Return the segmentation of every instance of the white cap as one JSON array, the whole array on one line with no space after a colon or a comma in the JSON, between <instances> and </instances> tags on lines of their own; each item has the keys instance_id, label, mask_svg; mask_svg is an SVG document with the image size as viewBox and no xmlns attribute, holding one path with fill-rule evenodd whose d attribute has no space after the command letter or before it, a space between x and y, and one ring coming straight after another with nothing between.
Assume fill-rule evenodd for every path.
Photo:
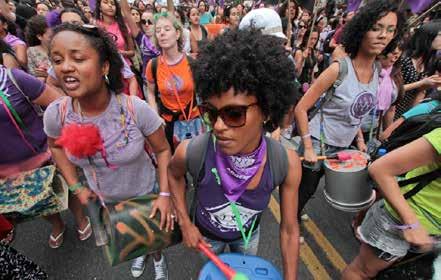
<instances>
[{"instance_id":1,"label":"white cap","mask_svg":"<svg viewBox=\"0 0 441 280\"><path fill-rule=\"evenodd\" d=\"M280 38L287 39L287 38L283 32L281 19L277 12L272 9L268 8L258 8L260 9L255 9L246 14L240 22L239 29L246 29L252 27L261 30L263 34L276 36Z\"/></svg>"}]
</instances>

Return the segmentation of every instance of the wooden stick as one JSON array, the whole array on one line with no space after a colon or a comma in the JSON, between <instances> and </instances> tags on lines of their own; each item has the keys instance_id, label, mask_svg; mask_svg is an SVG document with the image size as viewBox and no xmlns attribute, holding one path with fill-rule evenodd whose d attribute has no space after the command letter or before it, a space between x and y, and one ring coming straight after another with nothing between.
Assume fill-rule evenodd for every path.
<instances>
[{"instance_id":1,"label":"wooden stick","mask_svg":"<svg viewBox=\"0 0 441 280\"><path fill-rule=\"evenodd\" d=\"M426 11L411 22L409 23L409 27L411 27L415 25L417 23L422 19L424 19L424 17L434 9L440 5L441 5L441 2L436 3L438 4L433 5L430 9L426 10Z\"/></svg>"}]
</instances>

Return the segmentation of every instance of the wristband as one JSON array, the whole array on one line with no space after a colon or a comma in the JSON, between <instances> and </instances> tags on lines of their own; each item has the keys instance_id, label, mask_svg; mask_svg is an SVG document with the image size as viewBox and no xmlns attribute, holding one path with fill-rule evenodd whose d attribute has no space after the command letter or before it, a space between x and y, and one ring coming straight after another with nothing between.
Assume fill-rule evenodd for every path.
<instances>
[{"instance_id":1,"label":"wristband","mask_svg":"<svg viewBox=\"0 0 441 280\"><path fill-rule=\"evenodd\" d=\"M68 186L68 189L73 193L74 193L78 190L83 188L82 183L78 182L78 183L71 185Z\"/></svg>"},{"instance_id":2,"label":"wristband","mask_svg":"<svg viewBox=\"0 0 441 280\"><path fill-rule=\"evenodd\" d=\"M391 227L397 229L402 230L415 229L419 227L421 223L417 222L412 224L395 225L391 225Z\"/></svg>"},{"instance_id":3,"label":"wristband","mask_svg":"<svg viewBox=\"0 0 441 280\"><path fill-rule=\"evenodd\" d=\"M171 196L170 192L161 192L160 191L159 196L170 197Z\"/></svg>"},{"instance_id":4,"label":"wristband","mask_svg":"<svg viewBox=\"0 0 441 280\"><path fill-rule=\"evenodd\" d=\"M310 137L312 135L309 133L307 134L306 134L300 137L303 139Z\"/></svg>"}]
</instances>

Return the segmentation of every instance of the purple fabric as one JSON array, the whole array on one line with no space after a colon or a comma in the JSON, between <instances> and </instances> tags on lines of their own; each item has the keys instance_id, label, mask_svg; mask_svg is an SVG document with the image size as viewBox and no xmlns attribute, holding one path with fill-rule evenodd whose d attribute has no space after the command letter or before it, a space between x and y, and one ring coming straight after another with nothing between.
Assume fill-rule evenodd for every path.
<instances>
[{"instance_id":1,"label":"purple fabric","mask_svg":"<svg viewBox=\"0 0 441 280\"><path fill-rule=\"evenodd\" d=\"M384 111L389 109L390 106L392 101L393 87L393 82L390 76L393 66L390 66L389 68L381 70L380 78L380 82L377 94L378 106L378 110Z\"/></svg>"},{"instance_id":2,"label":"purple fabric","mask_svg":"<svg viewBox=\"0 0 441 280\"><path fill-rule=\"evenodd\" d=\"M38 117L33 108L28 104L23 96L8 77L4 66L0 64L0 90L7 96L13 107L17 112L30 132L24 134L28 140L38 152L42 152L46 150L47 146L47 139L43 129L43 122L40 116ZM0 106L0 130L2 133L2 138L0 142L0 164L8 164L18 162L30 158L34 154L21 138L3 106ZM41 95L45 88L44 83L30 75L18 69L13 69L12 72L17 82L24 93L33 101Z\"/></svg>"},{"instance_id":3,"label":"purple fabric","mask_svg":"<svg viewBox=\"0 0 441 280\"><path fill-rule=\"evenodd\" d=\"M207 152L204 165L204 173L202 179L198 185L197 193L196 218L196 223L202 234L210 238L215 238L225 240L233 240L241 238L241 233L235 221L235 217L232 211L228 200L225 196L223 187L219 186L216 171L216 167L214 146L211 142L207 148ZM267 160L259 184L254 190L246 190L236 202L245 231L249 230L254 219L260 217L262 213L268 206L271 194L275 187L273 186L272 177L268 161Z\"/></svg>"},{"instance_id":4,"label":"purple fabric","mask_svg":"<svg viewBox=\"0 0 441 280\"><path fill-rule=\"evenodd\" d=\"M96 6L96 0L88 0L89 4L89 7L92 13L95 12Z\"/></svg>"},{"instance_id":5,"label":"purple fabric","mask_svg":"<svg viewBox=\"0 0 441 280\"><path fill-rule=\"evenodd\" d=\"M217 169L219 173L222 187L224 189L225 195L229 200L235 202L244 192L252 179L260 168L267 150L266 147L266 142L262 137L259 147L252 153L244 155L228 156L224 154L218 147L215 153L215 160Z\"/></svg>"},{"instance_id":6,"label":"purple fabric","mask_svg":"<svg viewBox=\"0 0 441 280\"><path fill-rule=\"evenodd\" d=\"M347 8L347 12L349 12L356 11L359 7L362 1L363 0L348 0Z\"/></svg>"},{"instance_id":7,"label":"purple fabric","mask_svg":"<svg viewBox=\"0 0 441 280\"><path fill-rule=\"evenodd\" d=\"M429 7L429 5L434 1L430 0L406 0L413 13L419 13Z\"/></svg>"},{"instance_id":8,"label":"purple fabric","mask_svg":"<svg viewBox=\"0 0 441 280\"><path fill-rule=\"evenodd\" d=\"M14 47L20 45L25 45L26 47L26 43L19 38L9 33L4 37L4 39L3 40L12 47Z\"/></svg>"},{"instance_id":9,"label":"purple fabric","mask_svg":"<svg viewBox=\"0 0 441 280\"><path fill-rule=\"evenodd\" d=\"M152 42L144 33L140 32L139 33L135 39L136 42L140 49L143 63L143 78L145 75L145 70L146 68L148 63L151 59L160 55L160 53L156 48Z\"/></svg>"},{"instance_id":10,"label":"purple fabric","mask_svg":"<svg viewBox=\"0 0 441 280\"><path fill-rule=\"evenodd\" d=\"M52 28L56 26L61 24L60 11L58 10L51 10L53 11L49 11L46 15L46 22L48 26Z\"/></svg>"}]
</instances>

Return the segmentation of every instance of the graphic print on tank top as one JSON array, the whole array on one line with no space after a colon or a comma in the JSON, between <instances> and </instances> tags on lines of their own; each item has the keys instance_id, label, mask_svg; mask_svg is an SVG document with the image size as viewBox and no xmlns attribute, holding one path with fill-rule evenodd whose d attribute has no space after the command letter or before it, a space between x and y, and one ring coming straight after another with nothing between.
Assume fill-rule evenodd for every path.
<instances>
[{"instance_id":1,"label":"graphic print on tank top","mask_svg":"<svg viewBox=\"0 0 441 280\"><path fill-rule=\"evenodd\" d=\"M213 145L208 145L207 149L207 153L203 170L204 174L201 181L198 183L197 190L196 219L196 223L198 227L203 229L202 232L207 232L216 237L226 240L235 240L241 237L241 233L231 206L225 194L222 186L217 183L219 179L216 171L215 154ZM271 194L274 188L272 185L272 177L268 162L266 162L260 181L256 188L252 190L246 190L235 203L245 230L249 230L255 219L259 219L263 212L268 206ZM241 164L250 164L246 160Z\"/></svg>"},{"instance_id":2,"label":"graphic print on tank top","mask_svg":"<svg viewBox=\"0 0 441 280\"><path fill-rule=\"evenodd\" d=\"M350 113L352 117L353 118L358 120L357 124L351 123L354 125L359 125L364 117L374 108L376 98L373 94L366 91L363 91L357 95L353 103L350 108Z\"/></svg>"},{"instance_id":3,"label":"graphic print on tank top","mask_svg":"<svg viewBox=\"0 0 441 280\"><path fill-rule=\"evenodd\" d=\"M239 231L239 228L229 202L223 204L218 206L205 208L205 211L209 219L211 224L217 228L220 232L225 233L223 232ZM258 211L244 207L238 203L236 205L239 211L241 220L244 224L245 228L248 228L256 217L256 215L263 211Z\"/></svg>"}]
</instances>

